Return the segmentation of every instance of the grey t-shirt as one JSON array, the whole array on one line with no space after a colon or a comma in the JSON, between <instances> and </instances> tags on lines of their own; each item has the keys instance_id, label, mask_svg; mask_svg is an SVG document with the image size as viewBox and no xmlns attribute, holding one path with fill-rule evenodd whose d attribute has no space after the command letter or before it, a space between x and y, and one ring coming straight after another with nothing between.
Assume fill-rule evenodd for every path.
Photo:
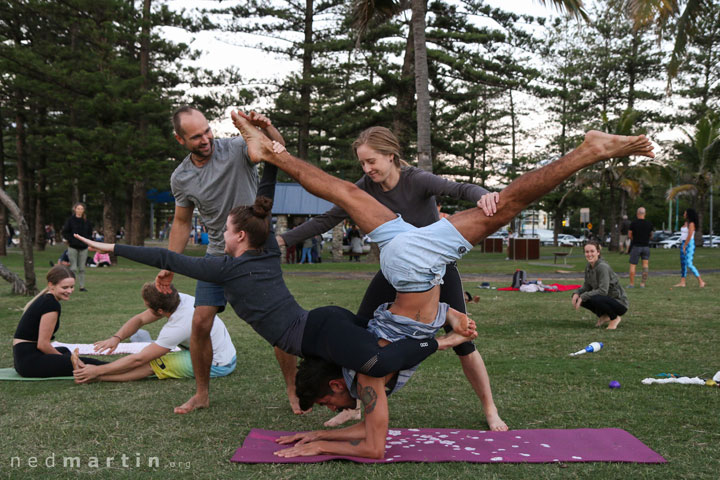
<instances>
[{"instance_id":1,"label":"grey t-shirt","mask_svg":"<svg viewBox=\"0 0 720 480\"><path fill-rule=\"evenodd\" d=\"M210 161L202 167L195 166L188 155L171 175L171 187L177 205L183 207L197 207L202 220L208 230L209 242L207 253L218 256L224 254L224 243L223 234L226 220L230 210L237 205L250 205L254 203L258 186L258 175L256 165L251 162L247 152L247 145L241 136L229 138L215 139L213 155Z\"/></svg>"},{"instance_id":2,"label":"grey t-shirt","mask_svg":"<svg viewBox=\"0 0 720 480\"><path fill-rule=\"evenodd\" d=\"M355 184L392 211L401 215L405 221L419 228L429 225L439 220L435 196L440 195L466 200L475 203L489 191L477 185L454 182L414 167L402 167L398 184L392 189L388 191L383 191L381 185L374 182L365 175ZM324 214L314 217L309 221L281 235L287 245L295 245L310 237L327 231L348 217L347 213L339 207L335 206Z\"/></svg>"}]
</instances>

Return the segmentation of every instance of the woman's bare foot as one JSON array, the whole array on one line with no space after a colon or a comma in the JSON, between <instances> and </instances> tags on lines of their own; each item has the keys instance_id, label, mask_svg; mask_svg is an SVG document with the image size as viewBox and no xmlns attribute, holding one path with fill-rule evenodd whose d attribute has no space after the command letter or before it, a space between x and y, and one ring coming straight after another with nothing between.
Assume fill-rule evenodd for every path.
<instances>
[{"instance_id":1,"label":"woman's bare foot","mask_svg":"<svg viewBox=\"0 0 720 480\"><path fill-rule=\"evenodd\" d=\"M286 390L291 408L294 414L299 415L305 413L309 412L313 409L310 409L306 412L302 410L299 404L299 398L296 394L294 384L292 387L288 387Z\"/></svg>"},{"instance_id":2,"label":"woman's bare foot","mask_svg":"<svg viewBox=\"0 0 720 480\"><path fill-rule=\"evenodd\" d=\"M347 409L343 410L333 417L325 422L324 421L324 426L329 427L333 427L341 425L349 421L357 421L361 420L362 416L361 415L360 402L358 401L357 407L353 409Z\"/></svg>"},{"instance_id":3,"label":"woman's bare foot","mask_svg":"<svg viewBox=\"0 0 720 480\"><path fill-rule=\"evenodd\" d=\"M610 321L607 328L609 330L615 330L621 321L622 320L620 316L619 316L615 319Z\"/></svg>"},{"instance_id":4,"label":"woman's bare foot","mask_svg":"<svg viewBox=\"0 0 720 480\"><path fill-rule=\"evenodd\" d=\"M244 113L232 111L231 116L233 123L240 132L247 144L248 150L248 154L252 162L258 163L274 155L273 146L270 139L249 121L248 117Z\"/></svg>"},{"instance_id":5,"label":"woman's bare foot","mask_svg":"<svg viewBox=\"0 0 720 480\"><path fill-rule=\"evenodd\" d=\"M603 316L599 317L597 322L595 325L595 327L600 327L606 323L608 323L610 320L609 316L605 315L601 315Z\"/></svg>"},{"instance_id":6,"label":"woman's bare foot","mask_svg":"<svg viewBox=\"0 0 720 480\"><path fill-rule=\"evenodd\" d=\"M438 343L438 350L445 350L461 344L474 339L477 337L477 333L475 330L472 335L468 336L464 336L454 331L446 334L435 338Z\"/></svg>"},{"instance_id":7,"label":"woman's bare foot","mask_svg":"<svg viewBox=\"0 0 720 480\"><path fill-rule=\"evenodd\" d=\"M205 408L209 408L209 399L207 395L202 395L196 394L182 405L174 408L174 413L179 414L186 414L191 412L197 409Z\"/></svg>"},{"instance_id":8,"label":"woman's bare foot","mask_svg":"<svg viewBox=\"0 0 720 480\"><path fill-rule=\"evenodd\" d=\"M673 287L686 287L686 282L683 280L679 282L680 283L674 285Z\"/></svg>"},{"instance_id":9,"label":"woman's bare foot","mask_svg":"<svg viewBox=\"0 0 720 480\"><path fill-rule=\"evenodd\" d=\"M702 279L698 278L699 283L699 287L702 288L704 288L706 285L706 281L705 283Z\"/></svg>"},{"instance_id":10,"label":"woman's bare foot","mask_svg":"<svg viewBox=\"0 0 720 480\"><path fill-rule=\"evenodd\" d=\"M639 155L654 158L653 147L649 139L643 135L635 136L626 136L614 135L599 131L594 130L587 132L582 146L586 147L590 150L591 154L599 160L606 159Z\"/></svg>"},{"instance_id":11,"label":"woman's bare foot","mask_svg":"<svg viewBox=\"0 0 720 480\"><path fill-rule=\"evenodd\" d=\"M467 315L453 309L449 309L446 318L446 323L450 325L454 331L463 336L468 337L477 329L474 321L470 319Z\"/></svg>"},{"instance_id":12,"label":"woman's bare foot","mask_svg":"<svg viewBox=\"0 0 720 480\"><path fill-rule=\"evenodd\" d=\"M504 421L500 418L497 412L490 414L486 414L486 420L491 431L507 431L508 427Z\"/></svg>"},{"instance_id":13,"label":"woman's bare foot","mask_svg":"<svg viewBox=\"0 0 720 480\"><path fill-rule=\"evenodd\" d=\"M79 354L79 348L75 348L75 349L71 355L70 360L71 358L71 363L73 367L73 370L77 370L85 366L84 362L80 359Z\"/></svg>"}]
</instances>

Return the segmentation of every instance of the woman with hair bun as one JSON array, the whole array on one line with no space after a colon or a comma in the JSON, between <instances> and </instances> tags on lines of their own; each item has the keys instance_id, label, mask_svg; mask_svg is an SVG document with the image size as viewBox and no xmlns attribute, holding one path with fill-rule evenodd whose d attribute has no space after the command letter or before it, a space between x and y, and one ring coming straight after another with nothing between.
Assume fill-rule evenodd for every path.
<instances>
[{"instance_id":1,"label":"woman with hair bun","mask_svg":"<svg viewBox=\"0 0 720 480\"><path fill-rule=\"evenodd\" d=\"M588 241L584 247L585 258L588 262L585 271L585 280L583 286L572 295L572 304L577 311L581 306L596 314L598 318L596 325L598 327L608 323L607 329L615 329L622 320L621 316L626 313L629 305L628 300L616 274L605 260L601 258L601 245L596 241Z\"/></svg>"},{"instance_id":2,"label":"woman with hair bun","mask_svg":"<svg viewBox=\"0 0 720 480\"><path fill-rule=\"evenodd\" d=\"M47 274L47 287L43 290L25 306L22 316L13 338L13 347L14 367L18 374L24 377L49 377L72 376L73 368L70 351L64 347L54 348L51 343L60 325L61 301L67 300L73 292L75 285L75 274L65 265L56 265ZM107 363L95 359L83 357L83 362L96 365L101 365Z\"/></svg>"},{"instance_id":3,"label":"woman with hair bun","mask_svg":"<svg viewBox=\"0 0 720 480\"><path fill-rule=\"evenodd\" d=\"M164 249L102 243L77 237L96 250L111 252L138 262L185 275L192 278L222 285L225 296L236 314L272 345L291 355L317 357L377 377L412 367L437 350L457 345L458 339L463 342L467 338L456 334L430 339L402 339L380 348L376 335L367 330L367 320L337 306L318 307L308 312L298 304L284 283L280 262L280 250L274 235L270 234L270 220L277 167L266 164L255 202L252 206L239 206L232 209L226 221L224 236L226 255L221 257L190 257ZM211 355L194 347L191 351L198 389L195 395L184 405L176 408L176 413L187 413L195 409L209 407L208 386L198 372L209 370ZM290 378L286 377L288 393L295 393L295 371ZM204 332L197 332L199 342L203 342ZM194 324L192 342L195 346L196 328Z\"/></svg>"},{"instance_id":4,"label":"woman with hair bun","mask_svg":"<svg viewBox=\"0 0 720 480\"><path fill-rule=\"evenodd\" d=\"M702 279L699 272L693 263L695 248L695 235L698 223L698 216L696 210L689 208L684 211L683 215L685 222L681 228L680 249L681 271L681 280L675 287L686 287L686 279L688 268L699 281L699 287L702 288L706 285Z\"/></svg>"}]
</instances>

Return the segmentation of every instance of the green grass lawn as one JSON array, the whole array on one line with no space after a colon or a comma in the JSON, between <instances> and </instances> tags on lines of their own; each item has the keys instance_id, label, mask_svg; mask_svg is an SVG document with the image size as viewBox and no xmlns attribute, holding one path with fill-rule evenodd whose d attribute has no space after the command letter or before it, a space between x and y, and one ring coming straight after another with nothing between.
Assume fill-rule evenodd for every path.
<instances>
[{"instance_id":1,"label":"green grass lawn","mask_svg":"<svg viewBox=\"0 0 720 480\"><path fill-rule=\"evenodd\" d=\"M574 312L567 294L528 294L478 289L476 277L466 282L465 287L482 300L468 307L481 333L476 343L489 369L496 404L503 419L514 429L622 427L669 460L663 465L590 463L558 464L469 464L465 463L364 465L339 461L310 465L235 465L228 461L251 428L302 430L319 428L332 412L319 408L304 416L293 416L289 409L280 372L270 347L230 310L221 314L238 349L238 368L231 376L211 382L211 408L185 416L174 415L171 411L194 393L194 380L147 380L124 384L76 385L69 381L0 382L0 477L70 478L83 474L101 478L251 478L255 479L388 478L487 478L520 479L539 478L716 479L720 474L720 388L678 385L641 385L641 380L665 371L710 378L720 367L720 273L704 274L708 287L702 291L690 277L687 289L671 289L679 276L652 275L648 288L628 290L631 306L618 331L596 330L589 311ZM452 352L438 352L425 362L409 384L390 399L391 427L486 428L483 413ZM144 307L138 293L143 282L153 280L156 270L121 259L119 267L87 270L87 293L77 292L64 304L58 341L91 342L111 336L122 323ZM375 264L321 264L287 266L286 282L301 304L308 309L332 303L356 310ZM508 262L503 255L472 252L459 264L462 274L489 275L492 286L507 286L516 267L527 270L531 278L542 278L560 269L572 272L564 278L548 278L545 282L577 283L585 264L578 247L567 261L569 266L553 266L552 247L543 247L541 260ZM9 285L0 292L0 367L12 367L11 340L26 299L9 295ZM678 270L678 250L652 250L651 271ZM701 270L720 269L720 250L698 249L694 262ZM37 276L43 281L50 260L57 260L60 246L36 254ZM567 355L596 340L606 343L602 351L573 359ZM627 273L627 257L610 252L606 257L618 273ZM16 249L0 260L16 272L21 272L21 258ZM193 293L194 281L176 277L176 285L184 292ZM63 468L62 458L80 456L80 468ZM623 384L619 391L607 388L611 379ZM151 457L159 458L159 468L147 467ZM100 467L88 465L94 456L100 460ZM109 469L106 465L107 456L115 458ZM154 336L159 330L158 325L149 328ZM326 275L304 275L308 272L322 272ZM128 468L120 465L124 454Z\"/></svg>"}]
</instances>

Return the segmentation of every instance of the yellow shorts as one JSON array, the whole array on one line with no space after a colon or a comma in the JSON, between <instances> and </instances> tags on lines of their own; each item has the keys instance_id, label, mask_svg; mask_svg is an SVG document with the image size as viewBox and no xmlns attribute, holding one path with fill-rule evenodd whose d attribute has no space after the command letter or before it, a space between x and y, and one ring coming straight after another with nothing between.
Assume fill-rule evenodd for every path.
<instances>
[{"instance_id":1,"label":"yellow shorts","mask_svg":"<svg viewBox=\"0 0 720 480\"><path fill-rule=\"evenodd\" d=\"M159 379L174 378L193 378L194 374L191 357L189 350L183 350L178 352L172 352L150 362L150 365L154 373ZM236 363L236 356L232 360L228 365L218 366L212 365L210 373L210 377L216 377L229 375L235 369Z\"/></svg>"}]
</instances>

